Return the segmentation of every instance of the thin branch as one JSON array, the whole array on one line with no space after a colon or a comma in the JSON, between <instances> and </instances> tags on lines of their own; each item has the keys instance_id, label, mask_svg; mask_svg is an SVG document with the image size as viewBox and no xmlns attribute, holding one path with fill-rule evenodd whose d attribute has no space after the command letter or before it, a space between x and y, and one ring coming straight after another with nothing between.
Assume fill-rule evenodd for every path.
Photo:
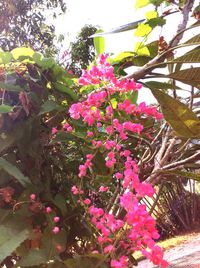
<instances>
[{"instance_id":1,"label":"thin branch","mask_svg":"<svg viewBox=\"0 0 200 268\"><path fill-rule=\"evenodd\" d=\"M163 53L158 55L150 61L143 66L143 67L136 71L132 74L126 76L122 79L126 78L129 79L133 78L136 81L143 78L148 74L150 74L153 69L155 69L155 65L157 65L157 66L164 62L167 57L167 56L170 51L170 49L174 51L174 47L176 47L182 38L184 31L186 31L188 29L186 28L189 16L189 13L193 6L194 2L194 0L187 0L186 3L183 8L181 14L182 12L182 18L181 22L178 26L177 33L173 39L171 40L170 45L171 48L168 50ZM190 29L197 26L198 25L194 25L189 27L187 28Z\"/></svg>"},{"instance_id":2,"label":"thin branch","mask_svg":"<svg viewBox=\"0 0 200 268\"><path fill-rule=\"evenodd\" d=\"M165 170L177 167L185 164L190 162L194 162L195 160L199 160L200 154L200 152L198 152L193 155L185 159L181 160L180 161L169 164L162 167L162 170Z\"/></svg>"}]
</instances>

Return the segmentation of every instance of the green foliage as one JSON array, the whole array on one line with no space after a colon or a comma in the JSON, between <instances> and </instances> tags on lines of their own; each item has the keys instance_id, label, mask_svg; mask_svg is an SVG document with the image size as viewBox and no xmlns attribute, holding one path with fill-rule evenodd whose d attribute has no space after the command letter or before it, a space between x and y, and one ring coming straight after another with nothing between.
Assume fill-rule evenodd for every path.
<instances>
[{"instance_id":1,"label":"green foliage","mask_svg":"<svg viewBox=\"0 0 200 268\"><path fill-rule=\"evenodd\" d=\"M135 36L142 37L143 37L149 34L152 30L152 28L147 24L143 24L145 23L141 24L138 26L136 31L135 32Z\"/></svg>"},{"instance_id":2,"label":"green foliage","mask_svg":"<svg viewBox=\"0 0 200 268\"><path fill-rule=\"evenodd\" d=\"M64 64L67 69L72 71L75 74L80 76L82 71L82 69L86 69L89 64L94 60L95 56L95 52L93 40L93 39L89 37L96 33L97 29L97 28L91 25L85 25L80 31L75 41L71 43L70 48L67 52L69 54L69 58L64 59ZM98 39L102 46L101 51L103 48L103 39Z\"/></svg>"},{"instance_id":3,"label":"green foliage","mask_svg":"<svg viewBox=\"0 0 200 268\"><path fill-rule=\"evenodd\" d=\"M160 104L162 109L163 114L168 123L169 123L179 136L190 138L199 137L200 129L200 123L198 118L195 113L194 113L184 104L159 90L152 90L153 94Z\"/></svg>"},{"instance_id":4,"label":"green foliage","mask_svg":"<svg viewBox=\"0 0 200 268\"><path fill-rule=\"evenodd\" d=\"M26 47L14 49L10 54L9 60L5 61L1 67L6 76L1 76L1 90L0 94L2 102L7 104L1 105L0 126L0 141L1 145L0 152L0 191L5 194L0 196L0 210L1 220L0 227L2 236L0 236L0 259L1 265L6 265L18 254L17 265L21 267L45 265L50 259L65 268L67 266L60 260L60 252L65 260L71 256L70 247L77 244L77 237L88 239L91 235L83 223L82 214L82 208L78 209L74 202L70 190L75 181L79 162L82 156L80 144L85 142L85 135L81 140L79 135L72 135L64 145L52 141L51 128L57 126L61 129L65 116L67 107L78 98L78 91L72 77L69 76L63 68L56 64L52 58L46 58ZM52 233L53 226L51 217L44 213L46 206L52 206L64 224L62 229L58 235ZM32 192L38 196L38 202L32 202L29 197ZM1 52L1 59L7 58L7 52ZM78 140L77 145L70 142ZM66 246L68 250L64 253Z\"/></svg>"},{"instance_id":5,"label":"green foliage","mask_svg":"<svg viewBox=\"0 0 200 268\"><path fill-rule=\"evenodd\" d=\"M60 0L49 1L39 0L30 1L26 0L22 0L18 1L12 0L7 1L1 0L0 3L0 15L1 19L0 34L0 47L5 50L10 50L19 46L29 46L37 50L42 51L47 53L55 53L56 49L53 42L55 37L55 29L53 25L46 22L44 10L54 10L49 14L52 18L57 16L59 14L65 12L66 8L64 1Z\"/></svg>"},{"instance_id":6,"label":"green foliage","mask_svg":"<svg viewBox=\"0 0 200 268\"><path fill-rule=\"evenodd\" d=\"M12 107L12 106L2 104L1 106L0 104L0 115L2 113L6 113L11 112L13 108Z\"/></svg>"},{"instance_id":7,"label":"green foliage","mask_svg":"<svg viewBox=\"0 0 200 268\"><path fill-rule=\"evenodd\" d=\"M149 3L150 5L150 0L137 0L135 6L137 8L141 8L147 6Z\"/></svg>"},{"instance_id":8,"label":"green foliage","mask_svg":"<svg viewBox=\"0 0 200 268\"><path fill-rule=\"evenodd\" d=\"M104 53L105 46L105 42L104 38L100 36L101 37L95 37L94 40L94 45L97 55L97 56L103 53ZM100 30L99 30L96 32L97 34L104 31Z\"/></svg>"},{"instance_id":9,"label":"green foliage","mask_svg":"<svg viewBox=\"0 0 200 268\"><path fill-rule=\"evenodd\" d=\"M30 182L28 178L24 176L20 170L15 166L10 163L1 157L0 160L0 169L3 169L4 170L19 181L23 186L26 186L26 184L30 184Z\"/></svg>"},{"instance_id":10,"label":"green foliage","mask_svg":"<svg viewBox=\"0 0 200 268\"><path fill-rule=\"evenodd\" d=\"M82 268L95 267L97 264L99 268L108 268L108 266L104 263L100 263L104 261L104 256L99 254L89 254L91 255L81 256L77 256L76 258L67 260L65 263L68 266L66 267L75 268L84 267Z\"/></svg>"},{"instance_id":11,"label":"green foliage","mask_svg":"<svg viewBox=\"0 0 200 268\"><path fill-rule=\"evenodd\" d=\"M200 68L198 67L193 67L195 68L186 69L175 72L168 75L168 77L182 82L186 84L192 85L198 87L200 86Z\"/></svg>"}]
</instances>

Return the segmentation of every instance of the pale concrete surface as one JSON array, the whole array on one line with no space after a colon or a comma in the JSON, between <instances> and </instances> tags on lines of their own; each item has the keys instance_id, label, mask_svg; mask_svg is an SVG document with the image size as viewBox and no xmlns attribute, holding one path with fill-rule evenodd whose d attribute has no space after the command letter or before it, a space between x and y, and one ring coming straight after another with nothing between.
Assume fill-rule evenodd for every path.
<instances>
[{"instance_id":1,"label":"pale concrete surface","mask_svg":"<svg viewBox=\"0 0 200 268\"><path fill-rule=\"evenodd\" d=\"M168 268L200 268L200 234L198 234L194 239L194 237L189 241L185 242L185 243L175 247L175 248L166 251L164 255L166 260L168 261L170 265L169 264ZM152 264L148 260L144 260L139 263L138 266L134 266L134 267L141 268L157 268L159 267Z\"/></svg>"}]
</instances>

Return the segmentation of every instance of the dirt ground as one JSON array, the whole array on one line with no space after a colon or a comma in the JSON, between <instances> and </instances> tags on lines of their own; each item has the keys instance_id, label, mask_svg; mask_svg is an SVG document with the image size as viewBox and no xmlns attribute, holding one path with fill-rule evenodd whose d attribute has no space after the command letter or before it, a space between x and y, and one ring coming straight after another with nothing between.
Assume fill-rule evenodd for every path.
<instances>
[{"instance_id":1,"label":"dirt ground","mask_svg":"<svg viewBox=\"0 0 200 268\"><path fill-rule=\"evenodd\" d=\"M164 255L166 260L170 263L169 268L200 268L200 234L196 234L196 235L191 238L191 239L184 243L166 251ZM138 266L134 266L134 267L141 268L157 268L159 267L152 264L148 260L144 260L140 262L139 262Z\"/></svg>"}]
</instances>

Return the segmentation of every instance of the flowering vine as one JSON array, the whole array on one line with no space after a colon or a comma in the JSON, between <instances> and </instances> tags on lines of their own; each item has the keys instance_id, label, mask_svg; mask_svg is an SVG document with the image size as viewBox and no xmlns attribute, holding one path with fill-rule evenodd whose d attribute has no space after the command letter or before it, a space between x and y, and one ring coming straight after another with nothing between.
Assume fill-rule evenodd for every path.
<instances>
[{"instance_id":1,"label":"flowering vine","mask_svg":"<svg viewBox=\"0 0 200 268\"><path fill-rule=\"evenodd\" d=\"M96 230L96 238L100 247L93 248L94 252L105 253L105 258L110 260L110 266L116 268L123 268L131 266L130 259L134 251L140 251L145 256L150 259L153 263L162 267L167 267L167 263L163 258L163 253L160 247L156 245L155 240L159 238L154 219L150 216L145 205L141 204L140 201L145 196L152 197L155 191L151 184L145 182L141 182L139 178L139 169L131 149L127 149L127 145L132 137L140 137L145 131L141 118L151 117L157 120L163 119L161 115L154 106L147 106L144 102L137 105L131 102L130 95L141 88L141 85L132 80L119 80L114 74L113 67L109 64L107 55L101 55L98 59L96 65L91 67L89 70L85 70L79 80L79 84L86 88L89 86L90 92L84 96L83 100L72 105L69 110L70 116L72 120L82 120L83 124L87 127L87 141L90 152L86 154L84 163L79 166L79 183L71 188L72 192L77 198L78 203L84 207L91 220L92 224ZM100 180L98 174L95 173L94 159L99 152L105 160L104 166L112 180L110 184ZM103 206L94 200L94 194L103 199L103 195L111 196L112 204L109 203ZM96 181L100 185L97 191L93 190L85 191L85 184L94 185ZM67 123L64 128L67 131L73 133L74 129ZM57 131L53 129L54 135Z\"/></svg>"}]
</instances>

